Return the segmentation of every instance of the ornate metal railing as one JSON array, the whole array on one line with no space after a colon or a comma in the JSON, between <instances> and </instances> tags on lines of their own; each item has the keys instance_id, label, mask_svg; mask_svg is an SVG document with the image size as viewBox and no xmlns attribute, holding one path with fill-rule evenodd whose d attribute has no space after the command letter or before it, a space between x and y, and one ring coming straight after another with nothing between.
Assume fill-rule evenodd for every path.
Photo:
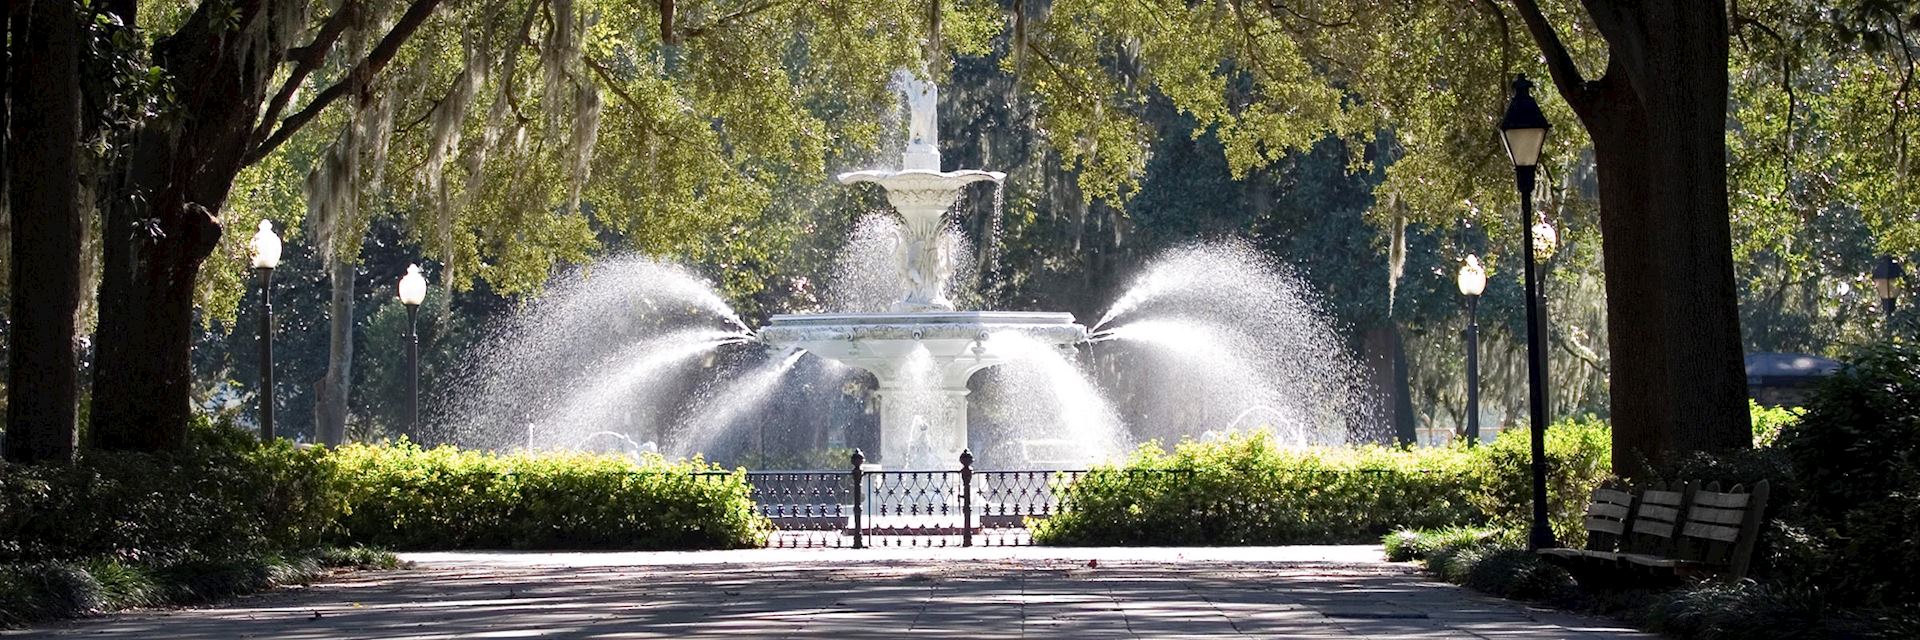
<instances>
[{"instance_id":1,"label":"ornate metal railing","mask_svg":"<svg viewBox=\"0 0 1920 640\"><path fill-rule=\"evenodd\" d=\"M744 474L756 509L772 526L768 547L1020 546L1032 544L1031 525L1073 510L1076 484L1083 490L1116 481L1138 490L1190 496L1197 503L1189 505L1195 515L1256 508L1230 497L1200 497L1183 490L1198 472L1188 469L973 470L971 454L962 453L958 470L887 471L866 464L863 455L856 450L846 471L757 471ZM1357 476L1427 472L1381 469L1300 469L1285 473L1313 475L1316 482L1339 483ZM704 479L719 481L734 476L726 472L702 472ZM1248 473L1268 473L1272 471L1244 470Z\"/></svg>"},{"instance_id":2,"label":"ornate metal railing","mask_svg":"<svg viewBox=\"0 0 1920 640\"><path fill-rule=\"evenodd\" d=\"M1029 525L1071 509L1069 487L1093 474L1142 474L1175 475L1191 473L1184 471L1084 470L974 471L971 454L963 454L959 470L895 471L873 469L856 450L849 471L747 472L746 477L757 511L773 525L768 545L775 547L995 546L1030 545ZM718 479L726 473L707 473Z\"/></svg>"}]
</instances>

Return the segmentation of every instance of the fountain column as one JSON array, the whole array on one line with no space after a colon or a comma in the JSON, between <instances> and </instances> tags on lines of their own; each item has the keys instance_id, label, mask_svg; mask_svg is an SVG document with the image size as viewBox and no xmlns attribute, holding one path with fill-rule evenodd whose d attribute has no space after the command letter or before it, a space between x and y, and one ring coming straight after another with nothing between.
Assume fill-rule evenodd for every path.
<instances>
[{"instance_id":1,"label":"fountain column","mask_svg":"<svg viewBox=\"0 0 1920 640\"><path fill-rule=\"evenodd\" d=\"M968 439L967 398L969 391L964 385L917 388L883 382L879 390L882 425L896 425L882 431L879 463L890 469L943 469L952 466L951 454L966 448Z\"/></svg>"}]
</instances>

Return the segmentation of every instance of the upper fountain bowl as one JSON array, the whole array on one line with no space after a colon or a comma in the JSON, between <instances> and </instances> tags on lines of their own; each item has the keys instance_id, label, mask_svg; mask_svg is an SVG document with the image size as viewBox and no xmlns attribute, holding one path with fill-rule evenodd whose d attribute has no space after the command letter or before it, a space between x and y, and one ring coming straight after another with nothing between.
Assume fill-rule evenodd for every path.
<instances>
[{"instance_id":1,"label":"upper fountain bowl","mask_svg":"<svg viewBox=\"0 0 1920 640\"><path fill-rule=\"evenodd\" d=\"M1006 181L1006 174L999 171L982 171L978 169L961 169L957 171L932 171L928 169L907 169L903 171L888 171L884 169L872 169L872 171L852 171L838 176L842 186L854 183L878 183L886 188L890 194L896 190L938 190L942 192L958 192L962 186L978 183Z\"/></svg>"}]
</instances>

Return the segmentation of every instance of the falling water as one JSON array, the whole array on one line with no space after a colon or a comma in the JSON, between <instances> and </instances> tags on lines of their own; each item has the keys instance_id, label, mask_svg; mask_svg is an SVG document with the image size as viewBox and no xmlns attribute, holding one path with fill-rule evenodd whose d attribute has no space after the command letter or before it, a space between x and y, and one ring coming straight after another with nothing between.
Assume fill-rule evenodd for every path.
<instances>
[{"instance_id":1,"label":"falling water","mask_svg":"<svg viewBox=\"0 0 1920 640\"><path fill-rule=\"evenodd\" d=\"M683 268L636 255L604 259L590 268L576 269L555 278L542 295L526 302L519 314L487 330L488 337L468 352L429 412L437 418L427 439L493 449L529 445L565 448L586 435L601 432L619 433L639 442L658 440L658 427L673 416L673 399L702 372L695 360L751 338L745 324L705 280ZM642 395L657 400L641 403Z\"/></svg>"},{"instance_id":2,"label":"falling water","mask_svg":"<svg viewBox=\"0 0 1920 640\"><path fill-rule=\"evenodd\" d=\"M620 432L657 433L657 425L670 418L657 401L666 391L664 383L677 377L674 366L710 352L721 345L742 340L737 334L710 330L691 330L670 334L629 347L615 358L612 367L586 384L569 390L555 409L529 425L529 443L532 448L542 448L554 442L570 442L574 435L588 429Z\"/></svg>"},{"instance_id":3,"label":"falling water","mask_svg":"<svg viewBox=\"0 0 1920 640\"><path fill-rule=\"evenodd\" d=\"M979 453L984 464L1006 467L1077 467L1109 459L1128 450L1130 439L1120 416L1089 377L1067 353L1018 332L996 332L984 344L990 352L1010 359L999 367L979 391L984 410L999 427L996 442L988 443Z\"/></svg>"},{"instance_id":4,"label":"falling water","mask_svg":"<svg viewBox=\"0 0 1920 640\"><path fill-rule=\"evenodd\" d=\"M1298 279L1246 244L1230 241L1190 246L1170 251L1152 263L1095 327L1096 351L1126 399L1126 412L1135 422L1135 435L1175 439L1239 425L1269 428L1289 443L1336 444L1375 429L1362 373L1316 300Z\"/></svg>"},{"instance_id":5,"label":"falling water","mask_svg":"<svg viewBox=\"0 0 1920 640\"><path fill-rule=\"evenodd\" d=\"M692 457L697 454L712 454L715 444L723 439L744 417L752 414L768 401L787 374L806 352L798 350L790 350L780 357L765 360L744 374L725 382L715 381L699 399L691 418L676 433L669 450L676 457Z\"/></svg>"},{"instance_id":6,"label":"falling water","mask_svg":"<svg viewBox=\"0 0 1920 640\"><path fill-rule=\"evenodd\" d=\"M863 216L856 222L845 245L836 258L826 297L828 310L837 313L875 313L889 311L889 307L906 293L905 281L899 274L903 228L898 216L889 212L874 212ZM944 229L943 248L948 254L953 273L970 273L973 269L973 253L964 232L952 223ZM978 296L971 278L949 278L947 296L964 309L977 300Z\"/></svg>"}]
</instances>

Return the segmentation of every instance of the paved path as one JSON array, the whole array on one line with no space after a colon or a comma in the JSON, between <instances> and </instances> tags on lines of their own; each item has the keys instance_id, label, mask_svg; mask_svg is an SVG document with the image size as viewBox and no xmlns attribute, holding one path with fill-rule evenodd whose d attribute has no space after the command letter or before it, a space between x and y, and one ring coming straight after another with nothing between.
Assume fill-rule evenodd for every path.
<instances>
[{"instance_id":1,"label":"paved path","mask_svg":"<svg viewBox=\"0 0 1920 640\"><path fill-rule=\"evenodd\" d=\"M415 554L413 571L355 573L337 581L245 598L213 608L124 614L1 635L10 638L373 640L516 638L615 639L724 637L753 638L1216 638L1645 638L1607 622L1522 606L1424 579L1409 566L1380 562L1378 547L1287 547L1260 549L1065 549L829 550L576 554Z\"/></svg>"}]
</instances>

